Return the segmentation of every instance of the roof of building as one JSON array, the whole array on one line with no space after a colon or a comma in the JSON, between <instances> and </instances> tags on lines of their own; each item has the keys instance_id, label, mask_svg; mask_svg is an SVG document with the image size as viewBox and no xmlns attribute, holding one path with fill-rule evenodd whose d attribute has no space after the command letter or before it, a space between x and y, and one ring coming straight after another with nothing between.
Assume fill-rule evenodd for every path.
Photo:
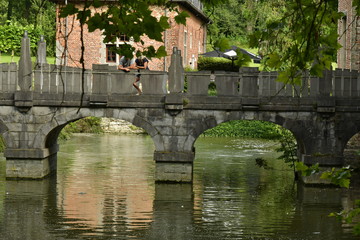
<instances>
[{"instance_id":1,"label":"roof of building","mask_svg":"<svg viewBox=\"0 0 360 240\"><path fill-rule=\"evenodd\" d=\"M195 16L200 18L200 19L206 23L211 23L211 20L203 13L202 8L202 2L201 4L200 0L172 0L172 2L175 2L183 6L195 15ZM87 0L49 0L52 2L60 4L71 3L81 2L85 2ZM102 0L105 2L115 2L118 0Z\"/></svg>"}]
</instances>

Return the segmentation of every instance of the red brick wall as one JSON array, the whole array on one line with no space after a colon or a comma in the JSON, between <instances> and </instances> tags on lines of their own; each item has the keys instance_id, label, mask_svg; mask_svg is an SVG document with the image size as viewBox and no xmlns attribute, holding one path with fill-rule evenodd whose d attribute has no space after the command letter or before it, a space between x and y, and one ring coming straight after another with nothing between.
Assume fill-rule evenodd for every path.
<instances>
[{"instance_id":1,"label":"red brick wall","mask_svg":"<svg viewBox=\"0 0 360 240\"><path fill-rule=\"evenodd\" d=\"M80 25L78 21L74 20L74 17L69 17L66 19L57 19L57 54L58 62L64 63L65 59L64 54L66 54L66 65L76 67L81 67L80 59L81 57ZM92 64L99 64L100 51L102 42L100 32L98 30L92 33L89 33L85 24L84 27L84 35L83 39L85 48L84 56L85 68L91 68ZM68 51L64 52L63 50L65 46L65 36L68 35L67 46ZM66 24L68 26L67 31L65 28Z\"/></svg>"},{"instance_id":2,"label":"red brick wall","mask_svg":"<svg viewBox=\"0 0 360 240\"><path fill-rule=\"evenodd\" d=\"M169 56L161 59L152 58L149 64L150 69L155 70L167 70L170 65L170 57L173 47L178 47L181 51L183 56L188 56L184 60L184 67L192 65L195 69L197 65L198 52L203 53L204 49L204 42L206 31L206 27L203 22L191 13L189 11L190 18L188 18L186 26L176 24L174 19L176 12L169 12L163 8L159 7L153 7L153 16L158 17L165 15L169 16L169 20L172 27L163 34L164 43L159 42L152 40L145 36L141 39L145 42L144 46L134 44L135 47L141 49L150 45L152 45L156 48L165 44L166 50ZM92 64L101 64L106 63L106 46L102 41L101 32L97 31L89 33L86 26L84 26L84 34L85 52L84 56L86 68L92 68ZM81 66L80 62L81 52L80 29L80 25L78 21L74 21L72 17L68 17L67 23L68 29L68 37L67 66ZM60 60L64 53L63 49L65 43L64 39L65 33L65 19L57 19L57 48L58 64L60 64ZM187 41L187 53L184 55L184 32L186 31L188 36ZM179 5L180 10L186 10ZM111 65L116 65L116 63L108 63ZM61 63L65 63L63 59Z\"/></svg>"},{"instance_id":3,"label":"red brick wall","mask_svg":"<svg viewBox=\"0 0 360 240\"><path fill-rule=\"evenodd\" d=\"M352 7L352 0L339 0L339 5L338 9L339 11L345 13L346 17L339 21L338 28L339 39L339 43L343 46L338 52L338 57L337 55L338 63L338 67L341 68L356 70L360 70L358 65L360 64L359 60L360 42L359 43L360 35L360 31L358 31L359 22L359 18L354 15L354 11ZM354 21L354 16L356 18Z\"/></svg>"}]
</instances>

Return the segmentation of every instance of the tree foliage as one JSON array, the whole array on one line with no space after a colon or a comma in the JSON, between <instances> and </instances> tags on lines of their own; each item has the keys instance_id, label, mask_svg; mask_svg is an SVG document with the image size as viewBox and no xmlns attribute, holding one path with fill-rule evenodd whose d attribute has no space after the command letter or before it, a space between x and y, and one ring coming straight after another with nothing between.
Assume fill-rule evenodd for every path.
<instances>
[{"instance_id":1,"label":"tree foliage","mask_svg":"<svg viewBox=\"0 0 360 240\"><path fill-rule=\"evenodd\" d=\"M249 46L259 48L265 60L264 63L268 69L283 71L279 76L279 80L286 83L295 84L299 84L301 72L308 69L312 75L321 76L324 69L330 69L336 55L338 49L341 47L338 42L337 25L338 21L344 14L338 12L338 0L289 0L283 2L283 8L286 9L281 15L267 22L265 31L255 31L251 34ZM355 5L359 5L360 1L354 1Z\"/></svg>"},{"instance_id":2,"label":"tree foliage","mask_svg":"<svg viewBox=\"0 0 360 240\"><path fill-rule=\"evenodd\" d=\"M0 51L3 52L8 53L13 50L17 51L20 47L21 41L17 41L24 35L24 30L28 30L30 33L34 33L34 35L30 35L32 41L36 42L40 39L40 35L44 35L48 46L48 55L54 56L55 50L55 31L56 27L55 14L55 4L47 0L20 0L16 1L12 0L0 0L0 24L2 28L1 33L0 45L2 45Z\"/></svg>"},{"instance_id":3,"label":"tree foliage","mask_svg":"<svg viewBox=\"0 0 360 240\"><path fill-rule=\"evenodd\" d=\"M25 31L27 30L30 41L30 47L34 54L36 49L38 41L42 31L38 28L35 28L34 25L30 25L23 26L18 23L14 22L8 22L8 24L4 25L0 25L0 52L7 53L11 53L18 54L20 53L21 41Z\"/></svg>"},{"instance_id":4,"label":"tree foliage","mask_svg":"<svg viewBox=\"0 0 360 240\"><path fill-rule=\"evenodd\" d=\"M274 0L268 1L261 0L257 1L251 0L229 0L222 4L213 5L211 6L207 5L205 12L210 18L212 22L208 27L208 34L211 44L217 45L216 41L221 38L225 37L229 39L240 41L241 44L247 44L247 38L248 34L256 30L263 31L266 27L266 22L274 18L276 18L282 13L285 0Z\"/></svg>"}]
</instances>

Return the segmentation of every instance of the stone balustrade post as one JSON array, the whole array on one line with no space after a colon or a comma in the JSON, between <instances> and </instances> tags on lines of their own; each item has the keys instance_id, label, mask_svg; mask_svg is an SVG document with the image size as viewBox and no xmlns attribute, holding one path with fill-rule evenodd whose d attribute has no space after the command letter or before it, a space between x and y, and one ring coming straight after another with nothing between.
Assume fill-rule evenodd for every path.
<instances>
[{"instance_id":1,"label":"stone balustrade post","mask_svg":"<svg viewBox=\"0 0 360 240\"><path fill-rule=\"evenodd\" d=\"M323 72L323 76L317 79L317 81L314 81L311 87L315 89L313 90L316 91L316 95L319 97L329 97L332 91L332 71L330 70L324 70ZM350 86L350 82L349 80L349 84ZM314 80L313 78L312 80Z\"/></svg>"},{"instance_id":2,"label":"stone balustrade post","mask_svg":"<svg viewBox=\"0 0 360 240\"><path fill-rule=\"evenodd\" d=\"M341 89L342 83L342 69L337 68L336 70L335 68L334 77L334 87L333 91L334 89L333 95L337 97L342 96L342 87Z\"/></svg>"},{"instance_id":3,"label":"stone balustrade post","mask_svg":"<svg viewBox=\"0 0 360 240\"><path fill-rule=\"evenodd\" d=\"M168 76L168 89L170 93L180 93L184 91L184 70L182 62L181 51L175 47L174 46L173 51L171 58L171 64L168 71L169 71Z\"/></svg>"},{"instance_id":4,"label":"stone balustrade post","mask_svg":"<svg viewBox=\"0 0 360 240\"><path fill-rule=\"evenodd\" d=\"M14 97L15 106L21 111L26 112L32 107L33 103L32 104L33 97L32 86L33 80L32 65L30 53L30 40L28 37L27 31L25 31L24 36L21 42L21 53L19 62L18 79L18 85L21 91L16 91Z\"/></svg>"},{"instance_id":5,"label":"stone balustrade post","mask_svg":"<svg viewBox=\"0 0 360 240\"><path fill-rule=\"evenodd\" d=\"M277 76L277 72L268 72L262 71L264 72L260 72L259 77L259 95L261 96L268 97L275 96L277 93L276 84L277 84L276 80Z\"/></svg>"},{"instance_id":6,"label":"stone balustrade post","mask_svg":"<svg viewBox=\"0 0 360 240\"><path fill-rule=\"evenodd\" d=\"M18 79L18 84L20 88L21 91L30 91L32 84L32 65L30 53L30 39L28 38L28 34L26 30L23 39L22 37L21 46L21 53L19 62Z\"/></svg>"},{"instance_id":7,"label":"stone balustrade post","mask_svg":"<svg viewBox=\"0 0 360 240\"><path fill-rule=\"evenodd\" d=\"M215 72L215 81L217 93L218 96L234 96L238 95L238 91L239 75L238 73L232 73L220 72L222 73Z\"/></svg>"},{"instance_id":8,"label":"stone balustrade post","mask_svg":"<svg viewBox=\"0 0 360 240\"><path fill-rule=\"evenodd\" d=\"M144 95L151 94L158 94L163 95L167 93L166 86L166 82L167 76L166 72L158 71L149 71L143 70L145 71L141 71L140 83L142 87L142 91Z\"/></svg>"},{"instance_id":9,"label":"stone balustrade post","mask_svg":"<svg viewBox=\"0 0 360 240\"><path fill-rule=\"evenodd\" d=\"M102 104L106 103L108 100L108 95L110 91L110 86L111 77L109 73L109 68L108 64L93 64L93 79L92 92L89 100L95 104L101 103Z\"/></svg>"},{"instance_id":10,"label":"stone balustrade post","mask_svg":"<svg viewBox=\"0 0 360 240\"><path fill-rule=\"evenodd\" d=\"M352 70L350 74L351 74L351 84L350 89L351 87L351 94L350 92L351 97L356 97L360 96L358 94L358 85L359 87L358 80L359 72L355 70Z\"/></svg>"},{"instance_id":11,"label":"stone balustrade post","mask_svg":"<svg viewBox=\"0 0 360 240\"><path fill-rule=\"evenodd\" d=\"M112 94L135 95L137 91L136 90L133 85L135 81L135 77L136 71L126 72L121 71L117 70L117 68L113 67L115 68L111 68L110 75L110 80L111 86L110 89L109 87L111 95Z\"/></svg>"},{"instance_id":12,"label":"stone balustrade post","mask_svg":"<svg viewBox=\"0 0 360 240\"><path fill-rule=\"evenodd\" d=\"M260 72L259 72L258 68L246 67L240 69L241 78L240 83L240 93L241 97L258 97L258 93L259 89L258 84L258 76Z\"/></svg>"},{"instance_id":13,"label":"stone balustrade post","mask_svg":"<svg viewBox=\"0 0 360 240\"><path fill-rule=\"evenodd\" d=\"M187 93L191 95L208 95L208 91L210 82L210 78L211 72L209 71L201 71L197 72L188 72L186 73L187 79Z\"/></svg>"},{"instance_id":14,"label":"stone balustrade post","mask_svg":"<svg viewBox=\"0 0 360 240\"><path fill-rule=\"evenodd\" d=\"M44 36L41 36L40 39L40 41L38 41L37 58L36 63L39 64L46 64L47 62L46 55L47 57L46 52L46 43L44 39Z\"/></svg>"}]
</instances>

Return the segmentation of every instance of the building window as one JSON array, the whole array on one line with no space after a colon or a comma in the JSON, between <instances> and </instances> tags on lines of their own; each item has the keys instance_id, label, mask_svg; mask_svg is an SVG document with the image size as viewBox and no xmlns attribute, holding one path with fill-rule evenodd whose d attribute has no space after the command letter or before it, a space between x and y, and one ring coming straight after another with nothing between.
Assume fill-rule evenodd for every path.
<instances>
[{"instance_id":1,"label":"building window","mask_svg":"<svg viewBox=\"0 0 360 240\"><path fill-rule=\"evenodd\" d=\"M114 44L110 44L106 45L106 62L116 62L116 56L117 56L115 52L114 51L115 47L116 49L116 45Z\"/></svg>"},{"instance_id":2,"label":"building window","mask_svg":"<svg viewBox=\"0 0 360 240\"><path fill-rule=\"evenodd\" d=\"M190 33L190 42L189 44L190 46L189 45L190 49L192 49L192 45L193 37L192 33Z\"/></svg>"},{"instance_id":3,"label":"building window","mask_svg":"<svg viewBox=\"0 0 360 240\"><path fill-rule=\"evenodd\" d=\"M183 65L186 66L187 66L187 31L184 31L184 46L183 61Z\"/></svg>"},{"instance_id":4,"label":"building window","mask_svg":"<svg viewBox=\"0 0 360 240\"><path fill-rule=\"evenodd\" d=\"M129 42L130 40L130 39L127 35L123 34L120 34L119 38L118 36L119 41L125 42Z\"/></svg>"}]
</instances>

